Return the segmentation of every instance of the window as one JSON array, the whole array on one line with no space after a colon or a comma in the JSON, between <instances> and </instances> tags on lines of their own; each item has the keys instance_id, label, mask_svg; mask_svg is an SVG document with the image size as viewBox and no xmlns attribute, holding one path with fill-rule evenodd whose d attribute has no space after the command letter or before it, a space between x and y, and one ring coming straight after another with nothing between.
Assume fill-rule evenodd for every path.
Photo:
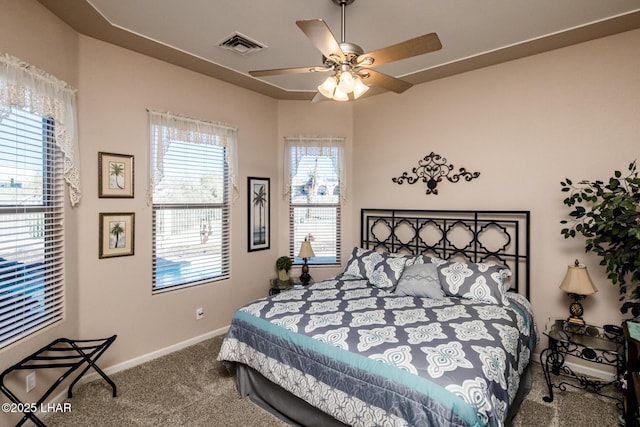
<instances>
[{"instance_id":1,"label":"window","mask_svg":"<svg viewBox=\"0 0 640 427\"><path fill-rule=\"evenodd\" d=\"M310 238L315 256L307 261L311 264L321 264L334 265L340 263L340 232L341 200L344 196L343 157L344 138L316 138L297 137L286 139L286 150L288 158L286 162L287 186L285 191L289 194L290 206L290 254L296 263L304 262L297 257L302 241Z\"/></svg>"},{"instance_id":2,"label":"window","mask_svg":"<svg viewBox=\"0 0 640 427\"><path fill-rule=\"evenodd\" d=\"M71 206L75 206L80 200L79 152L76 131L76 91L65 83L37 68L7 54L0 54L0 349L62 319L64 315L65 266L64 199L66 183Z\"/></svg>"},{"instance_id":3,"label":"window","mask_svg":"<svg viewBox=\"0 0 640 427\"><path fill-rule=\"evenodd\" d=\"M8 115L0 118L0 344L5 346L41 328L61 319L63 315L64 277L64 258L63 225L64 213L63 160L59 149L54 142L53 120L12 107Z\"/></svg>"},{"instance_id":4,"label":"window","mask_svg":"<svg viewBox=\"0 0 640 427\"><path fill-rule=\"evenodd\" d=\"M229 278L230 272L230 192L233 167L232 157L235 145L235 129L222 125L160 113L150 112L151 130L152 183L151 190L153 213L153 291L157 292Z\"/></svg>"}]
</instances>

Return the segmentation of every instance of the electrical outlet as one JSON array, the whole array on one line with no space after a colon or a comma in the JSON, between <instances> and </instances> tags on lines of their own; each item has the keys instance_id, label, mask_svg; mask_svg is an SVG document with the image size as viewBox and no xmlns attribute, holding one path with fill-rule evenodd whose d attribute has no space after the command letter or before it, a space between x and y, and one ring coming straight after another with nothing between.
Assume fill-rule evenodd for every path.
<instances>
[{"instance_id":1,"label":"electrical outlet","mask_svg":"<svg viewBox=\"0 0 640 427\"><path fill-rule=\"evenodd\" d=\"M26 392L29 392L36 387L36 372L32 372L26 376Z\"/></svg>"},{"instance_id":2,"label":"electrical outlet","mask_svg":"<svg viewBox=\"0 0 640 427\"><path fill-rule=\"evenodd\" d=\"M204 312L203 308L197 308L196 311L196 320L201 320L204 316Z\"/></svg>"}]
</instances>

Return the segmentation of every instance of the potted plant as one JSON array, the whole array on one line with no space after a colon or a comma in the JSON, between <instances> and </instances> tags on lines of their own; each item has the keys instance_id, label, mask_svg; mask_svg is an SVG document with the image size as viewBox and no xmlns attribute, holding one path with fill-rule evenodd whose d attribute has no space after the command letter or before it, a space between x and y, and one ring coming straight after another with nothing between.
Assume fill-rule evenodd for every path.
<instances>
[{"instance_id":1,"label":"potted plant","mask_svg":"<svg viewBox=\"0 0 640 427\"><path fill-rule=\"evenodd\" d=\"M290 257L286 256L282 256L277 259L276 264L276 269L278 272L278 279L283 282L289 281L290 277L289 276L289 271L292 267L293 261Z\"/></svg>"},{"instance_id":2,"label":"potted plant","mask_svg":"<svg viewBox=\"0 0 640 427\"><path fill-rule=\"evenodd\" d=\"M622 313L630 312L634 318L640 317L640 178L639 178L635 160L628 166L629 174L623 178L621 171L615 171L613 176L606 183L602 181L582 181L574 185L570 179L561 182L562 191L570 193L563 203L572 209L568 215L573 219L560 221L569 225L561 231L565 238L575 237L577 233L582 234L586 239L585 249L595 253L601 258L600 265L605 266L606 272L612 283L619 286L620 301L624 301L620 309Z\"/></svg>"}]
</instances>

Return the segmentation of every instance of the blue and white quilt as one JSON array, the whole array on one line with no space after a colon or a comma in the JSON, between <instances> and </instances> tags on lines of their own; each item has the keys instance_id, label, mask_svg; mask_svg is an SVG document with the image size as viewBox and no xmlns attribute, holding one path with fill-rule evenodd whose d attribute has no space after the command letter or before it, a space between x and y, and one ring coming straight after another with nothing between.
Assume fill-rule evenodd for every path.
<instances>
[{"instance_id":1,"label":"blue and white quilt","mask_svg":"<svg viewBox=\"0 0 640 427\"><path fill-rule=\"evenodd\" d=\"M528 364L538 338L530 304L523 296L508 294L509 305L491 304L455 297L437 299L403 296L373 286L365 280L335 279L317 283L304 289L287 291L246 305L236 312L217 360L246 364L273 382L344 423L359 426L502 426L518 389L521 375Z\"/></svg>"}]
</instances>

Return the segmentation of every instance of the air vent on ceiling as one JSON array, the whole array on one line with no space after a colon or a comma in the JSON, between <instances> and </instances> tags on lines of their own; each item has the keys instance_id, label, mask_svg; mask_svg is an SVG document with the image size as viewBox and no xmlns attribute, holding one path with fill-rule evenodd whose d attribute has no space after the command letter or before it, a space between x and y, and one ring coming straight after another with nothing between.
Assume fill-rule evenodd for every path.
<instances>
[{"instance_id":1,"label":"air vent on ceiling","mask_svg":"<svg viewBox=\"0 0 640 427\"><path fill-rule=\"evenodd\" d=\"M235 32L222 41L218 43L219 47L230 50L243 56L249 55L257 52L267 47L267 46L249 38L245 35L238 32Z\"/></svg>"}]
</instances>

